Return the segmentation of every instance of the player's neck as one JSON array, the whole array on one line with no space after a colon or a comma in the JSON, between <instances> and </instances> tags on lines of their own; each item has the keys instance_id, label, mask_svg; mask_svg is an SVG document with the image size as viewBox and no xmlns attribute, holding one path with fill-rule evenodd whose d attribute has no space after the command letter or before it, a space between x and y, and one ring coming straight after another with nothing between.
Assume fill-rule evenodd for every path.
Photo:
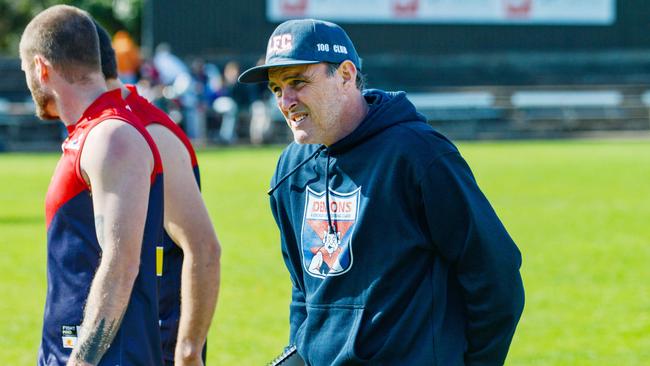
<instances>
[{"instance_id":1,"label":"player's neck","mask_svg":"<svg viewBox=\"0 0 650 366\"><path fill-rule=\"evenodd\" d=\"M99 96L107 91L103 78L98 80L94 79L88 82L82 84L78 83L74 84L62 84L59 88L56 99L57 103L57 107L61 121L67 126L75 125L86 110Z\"/></svg>"}]
</instances>

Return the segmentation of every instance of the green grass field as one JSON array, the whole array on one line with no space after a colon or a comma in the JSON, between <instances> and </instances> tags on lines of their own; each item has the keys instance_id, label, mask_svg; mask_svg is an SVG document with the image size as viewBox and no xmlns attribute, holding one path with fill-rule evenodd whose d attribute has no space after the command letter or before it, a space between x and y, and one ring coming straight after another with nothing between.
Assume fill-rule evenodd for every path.
<instances>
[{"instance_id":1,"label":"green grass field","mask_svg":"<svg viewBox=\"0 0 650 366\"><path fill-rule=\"evenodd\" d=\"M523 253L522 272L527 293L526 307L507 361L509 365L647 365L650 359L650 164L650 141L560 141L547 142L461 143L460 149L474 171L478 181ZM280 148L238 149L200 151L205 197L223 246L222 269L222 287L217 311L209 337L208 365L263 365L280 351L287 339L287 311L290 285L279 250L279 238L268 207L266 191ZM54 154L0 154L0 245L3 251L0 260L0 365L33 365L37 351L46 285L45 262L44 195L58 156Z\"/></svg>"}]
</instances>

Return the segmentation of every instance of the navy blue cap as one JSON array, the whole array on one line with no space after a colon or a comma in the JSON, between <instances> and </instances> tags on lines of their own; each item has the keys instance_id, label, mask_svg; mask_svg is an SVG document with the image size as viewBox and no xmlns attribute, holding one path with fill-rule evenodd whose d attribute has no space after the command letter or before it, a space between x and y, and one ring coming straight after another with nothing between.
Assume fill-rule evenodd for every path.
<instances>
[{"instance_id":1,"label":"navy blue cap","mask_svg":"<svg viewBox=\"0 0 650 366\"><path fill-rule=\"evenodd\" d=\"M274 67L313 64L323 62L340 63L349 59L360 71L361 62L352 42L343 29L339 26L330 22L312 19L288 20L278 26L270 37L267 48L265 64L251 68L242 73L238 80L243 83L254 83L268 81L268 69Z\"/></svg>"}]
</instances>

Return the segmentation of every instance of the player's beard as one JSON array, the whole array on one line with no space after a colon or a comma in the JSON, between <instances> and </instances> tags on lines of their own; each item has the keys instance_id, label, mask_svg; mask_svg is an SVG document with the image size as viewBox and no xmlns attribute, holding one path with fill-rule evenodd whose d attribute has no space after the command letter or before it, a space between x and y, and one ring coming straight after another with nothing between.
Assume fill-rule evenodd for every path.
<instances>
[{"instance_id":1,"label":"player's beard","mask_svg":"<svg viewBox=\"0 0 650 366\"><path fill-rule=\"evenodd\" d=\"M55 104L54 96L41 88L37 81L33 76L31 79L31 86L30 90L35 104L36 110L35 112L37 117L44 120L57 120L58 116L51 112L51 111Z\"/></svg>"}]
</instances>

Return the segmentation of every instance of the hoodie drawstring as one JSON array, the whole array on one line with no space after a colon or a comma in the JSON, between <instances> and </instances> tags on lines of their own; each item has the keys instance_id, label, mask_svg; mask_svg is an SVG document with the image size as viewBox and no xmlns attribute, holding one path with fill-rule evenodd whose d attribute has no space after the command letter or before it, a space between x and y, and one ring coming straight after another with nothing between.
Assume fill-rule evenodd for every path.
<instances>
[{"instance_id":1,"label":"hoodie drawstring","mask_svg":"<svg viewBox=\"0 0 650 366\"><path fill-rule=\"evenodd\" d=\"M267 191L267 195L272 195L274 191L292 175L300 168L304 165L310 160L317 156L320 152L326 148L326 146L325 145L321 145L317 150L300 163L288 173L281 178L280 179L274 186ZM329 158L329 153L328 156Z\"/></svg>"},{"instance_id":2,"label":"hoodie drawstring","mask_svg":"<svg viewBox=\"0 0 650 366\"><path fill-rule=\"evenodd\" d=\"M298 169L299 169L325 149L326 149L326 145L321 145L321 146L289 172L281 178L279 180L274 186L267 191L267 195L272 195L279 187L282 184L292 175L296 173ZM330 155L328 149L327 153L326 176L325 199L326 197L326 208L328 223L328 235L336 234L336 231L332 222L329 199L330 162Z\"/></svg>"},{"instance_id":3,"label":"hoodie drawstring","mask_svg":"<svg viewBox=\"0 0 650 366\"><path fill-rule=\"evenodd\" d=\"M330 210L329 195L329 191L330 169L330 158L329 149L327 152L326 176L326 185L325 190L326 204L326 209L328 221L328 230L330 235L337 233L333 226L331 216Z\"/></svg>"}]
</instances>

